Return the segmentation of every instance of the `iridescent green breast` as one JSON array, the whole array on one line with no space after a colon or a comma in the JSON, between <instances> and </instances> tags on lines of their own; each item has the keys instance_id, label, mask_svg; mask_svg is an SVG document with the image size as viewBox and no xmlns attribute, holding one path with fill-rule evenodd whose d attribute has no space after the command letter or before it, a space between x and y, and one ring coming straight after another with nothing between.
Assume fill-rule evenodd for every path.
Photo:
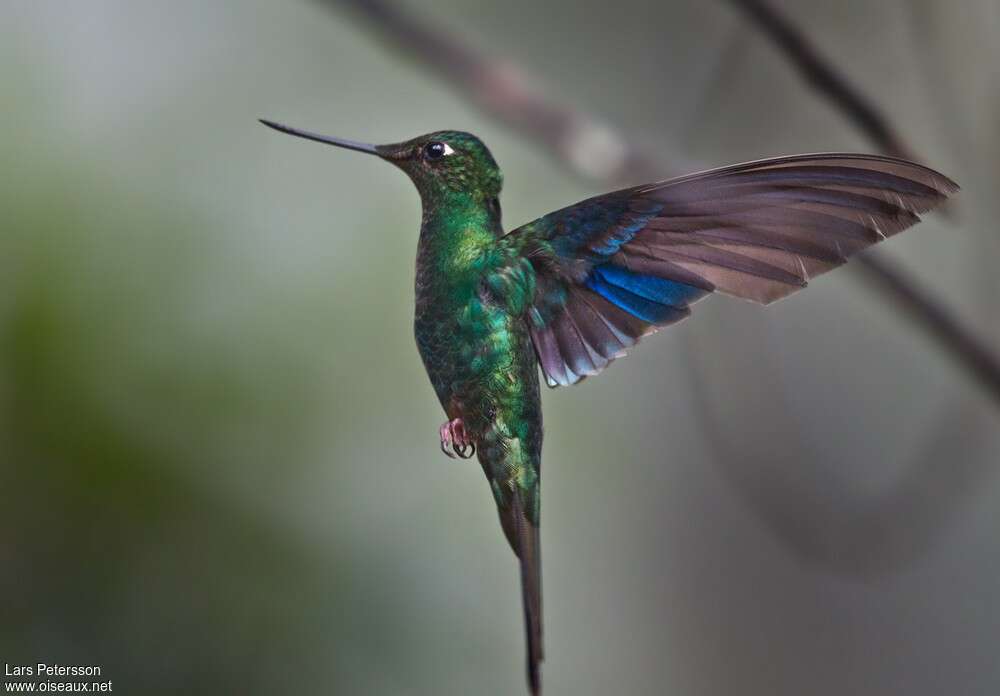
<instances>
[{"instance_id":1,"label":"iridescent green breast","mask_svg":"<svg viewBox=\"0 0 1000 696\"><path fill-rule=\"evenodd\" d=\"M521 429L514 423L526 417L538 418L537 364L527 325L522 313L512 313L508 302L497 299L490 289L490 280L506 260L497 256L496 238L501 234L498 212L485 205L466 205L466 200L456 197L438 208L426 211L417 253L415 334L417 345L433 386L443 407L450 417L463 417L472 432L480 432L498 415L515 431Z\"/></svg>"}]
</instances>

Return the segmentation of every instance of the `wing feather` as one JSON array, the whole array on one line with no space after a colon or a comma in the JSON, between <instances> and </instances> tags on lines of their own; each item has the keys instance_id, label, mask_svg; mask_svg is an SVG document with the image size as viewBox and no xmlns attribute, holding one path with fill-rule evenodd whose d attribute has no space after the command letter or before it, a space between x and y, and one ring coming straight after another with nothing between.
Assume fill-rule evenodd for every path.
<instances>
[{"instance_id":1,"label":"wing feather","mask_svg":"<svg viewBox=\"0 0 1000 696\"><path fill-rule=\"evenodd\" d=\"M832 153L783 157L740 164L606 194L566 207L515 230L497 243L530 262L537 274L529 321L539 361L551 386L570 384L602 370L643 336L690 315L690 305L714 291L767 304L805 287L809 280L842 264L852 255L917 223L919 214L932 209L959 189L950 179L922 165L889 157Z\"/></svg>"}]
</instances>

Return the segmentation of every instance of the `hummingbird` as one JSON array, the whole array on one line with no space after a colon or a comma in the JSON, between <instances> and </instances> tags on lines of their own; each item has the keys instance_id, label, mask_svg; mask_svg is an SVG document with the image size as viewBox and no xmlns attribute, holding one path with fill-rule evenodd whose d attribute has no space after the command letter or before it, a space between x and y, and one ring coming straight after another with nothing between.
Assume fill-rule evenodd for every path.
<instances>
[{"instance_id":1,"label":"hummingbird","mask_svg":"<svg viewBox=\"0 0 1000 696\"><path fill-rule=\"evenodd\" d=\"M541 694L540 663L543 659L540 530L540 478L543 435L539 367L549 388L570 385L600 372L648 334L686 318L693 304L716 292L762 304L769 304L806 286L809 279L843 264L850 256L911 226L959 188L950 178L919 164L886 156L838 153L792 155L743 163L599 195L561 209L505 233L499 200L504 175L489 150L478 137L463 131L439 131L394 144L374 145L322 135L261 119L262 123L280 132L376 156L406 172L419 193L423 210L416 255L414 331L418 350L447 420L439 428L440 447L449 457L478 457L498 510L501 528L519 562L526 641L527 683L532 696Z\"/></svg>"}]
</instances>

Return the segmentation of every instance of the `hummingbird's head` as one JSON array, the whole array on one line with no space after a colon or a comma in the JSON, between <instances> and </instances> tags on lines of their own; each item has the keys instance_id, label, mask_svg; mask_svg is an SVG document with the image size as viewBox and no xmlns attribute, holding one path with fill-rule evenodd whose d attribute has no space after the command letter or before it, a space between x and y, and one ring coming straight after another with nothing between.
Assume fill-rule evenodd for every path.
<instances>
[{"instance_id":1,"label":"hummingbird's head","mask_svg":"<svg viewBox=\"0 0 1000 696\"><path fill-rule=\"evenodd\" d=\"M438 131L399 143L384 145L374 145L325 136L293 128L262 119L262 123L282 132L336 146L376 155L402 169L412 179L423 199L433 200L453 192L464 192L487 200L498 197L502 186L502 174L491 153L479 138L469 133L458 131Z\"/></svg>"},{"instance_id":2,"label":"hummingbird's head","mask_svg":"<svg viewBox=\"0 0 1000 696\"><path fill-rule=\"evenodd\" d=\"M456 131L437 131L402 143L376 146L376 153L406 172L423 196L433 196L453 191L480 194L486 199L498 197L502 186L502 174L491 153L478 137L466 132Z\"/></svg>"}]
</instances>

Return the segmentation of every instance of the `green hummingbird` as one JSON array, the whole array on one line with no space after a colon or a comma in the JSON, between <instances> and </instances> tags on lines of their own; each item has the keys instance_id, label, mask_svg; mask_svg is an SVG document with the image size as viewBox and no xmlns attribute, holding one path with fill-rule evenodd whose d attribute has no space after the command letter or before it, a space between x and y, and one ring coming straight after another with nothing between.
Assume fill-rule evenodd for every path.
<instances>
[{"instance_id":1,"label":"green hummingbird","mask_svg":"<svg viewBox=\"0 0 1000 696\"><path fill-rule=\"evenodd\" d=\"M959 188L947 177L919 164L884 156L834 153L787 156L735 165L592 197L505 233L501 223L502 172L488 149L475 135L459 131L439 131L396 144L374 145L325 136L262 120L265 125L288 134L377 156L403 170L416 186L422 202L422 221L417 245L415 335L419 352L447 419L439 430L441 448L448 456L467 458L477 454L495 500L503 532L519 561L527 647L527 679L531 694L541 694L539 665L543 657L539 523L542 422L538 367L551 387L573 384L600 371L646 335L689 316L691 304L716 291L766 305L805 286L810 278L843 264L849 256L903 230Z\"/></svg>"}]
</instances>

